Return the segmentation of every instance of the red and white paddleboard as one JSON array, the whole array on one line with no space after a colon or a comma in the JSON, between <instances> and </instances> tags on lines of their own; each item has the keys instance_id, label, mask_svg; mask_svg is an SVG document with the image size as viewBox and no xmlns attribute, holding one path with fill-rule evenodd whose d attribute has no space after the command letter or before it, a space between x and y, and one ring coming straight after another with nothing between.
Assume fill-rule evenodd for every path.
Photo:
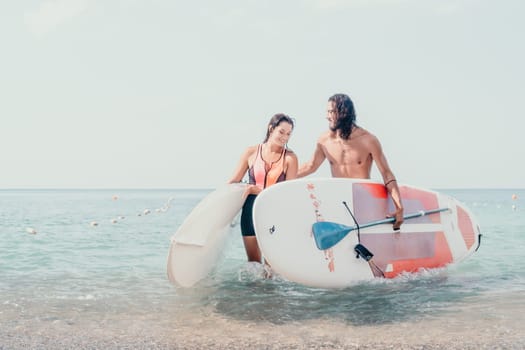
<instances>
[{"instance_id":1,"label":"red and white paddleboard","mask_svg":"<svg viewBox=\"0 0 525 350\"><path fill-rule=\"evenodd\" d=\"M309 286L328 288L340 288L379 276L393 278L401 273L441 267L461 261L473 253L479 245L480 229L475 219L468 209L454 198L444 194L407 185L399 184L406 219L400 231L394 231L391 222L385 222L386 215L393 212L394 207L383 183L371 180L334 178L304 178L278 183L266 189L258 195L254 205L254 221L258 242L265 258L276 273L289 280ZM374 255L368 262L363 253L358 259L355 247L360 244Z\"/></svg>"}]
</instances>

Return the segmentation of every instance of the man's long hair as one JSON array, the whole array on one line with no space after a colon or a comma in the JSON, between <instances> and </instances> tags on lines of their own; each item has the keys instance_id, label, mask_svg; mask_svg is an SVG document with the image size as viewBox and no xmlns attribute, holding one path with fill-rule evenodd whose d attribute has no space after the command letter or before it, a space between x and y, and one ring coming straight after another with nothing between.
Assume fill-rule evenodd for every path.
<instances>
[{"instance_id":1,"label":"man's long hair","mask_svg":"<svg viewBox=\"0 0 525 350\"><path fill-rule=\"evenodd\" d=\"M356 119L356 115L353 103L349 96L344 94L335 94L328 99L328 101L333 102L337 120L333 131L340 130L340 135L344 140L348 140L350 136L352 129L355 124Z\"/></svg>"}]
</instances>

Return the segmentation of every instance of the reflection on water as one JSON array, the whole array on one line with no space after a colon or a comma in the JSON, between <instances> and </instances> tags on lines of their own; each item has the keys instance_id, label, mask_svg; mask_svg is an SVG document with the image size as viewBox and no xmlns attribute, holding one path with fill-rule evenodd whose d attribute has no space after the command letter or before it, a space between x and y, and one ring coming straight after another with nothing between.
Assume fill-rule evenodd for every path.
<instances>
[{"instance_id":1,"label":"reflection on water","mask_svg":"<svg viewBox=\"0 0 525 350\"><path fill-rule=\"evenodd\" d=\"M468 288L463 288L447 276L447 272L438 270L414 276L402 276L395 280L380 280L364 283L343 289L333 290L309 288L285 281L277 277L271 279L255 278L246 281L237 279L223 280L207 288L208 293L194 297L199 299L195 304L207 305L215 307L216 312L225 317L244 321L259 322L263 321L278 324L307 320L326 319L341 321L354 326L392 323L409 320L413 321L430 314L446 313L448 307L468 296L474 296L476 292Z\"/></svg>"}]
</instances>

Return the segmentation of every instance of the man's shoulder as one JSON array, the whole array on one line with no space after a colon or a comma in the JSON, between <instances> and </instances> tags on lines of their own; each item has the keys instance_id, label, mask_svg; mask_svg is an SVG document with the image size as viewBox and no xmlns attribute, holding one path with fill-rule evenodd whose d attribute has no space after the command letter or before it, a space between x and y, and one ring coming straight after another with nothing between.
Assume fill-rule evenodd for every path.
<instances>
[{"instance_id":1,"label":"man's shoulder","mask_svg":"<svg viewBox=\"0 0 525 350\"><path fill-rule=\"evenodd\" d=\"M318 143L323 144L330 140L334 139L336 136L337 135L333 132L329 130L327 130L320 135L318 139Z\"/></svg>"},{"instance_id":2,"label":"man's shoulder","mask_svg":"<svg viewBox=\"0 0 525 350\"><path fill-rule=\"evenodd\" d=\"M372 142L378 141L378 138L371 132L366 129L360 127L355 131L357 135L357 137L364 141L374 141Z\"/></svg>"}]
</instances>

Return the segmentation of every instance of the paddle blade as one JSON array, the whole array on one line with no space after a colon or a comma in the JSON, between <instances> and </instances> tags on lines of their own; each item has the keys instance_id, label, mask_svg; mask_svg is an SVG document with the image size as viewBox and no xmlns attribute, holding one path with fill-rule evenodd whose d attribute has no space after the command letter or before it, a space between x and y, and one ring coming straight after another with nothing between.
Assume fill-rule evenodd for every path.
<instances>
[{"instance_id":1,"label":"paddle blade","mask_svg":"<svg viewBox=\"0 0 525 350\"><path fill-rule=\"evenodd\" d=\"M317 247L321 250L325 250L332 247L344 238L347 234L353 230L353 227L347 226L342 224L331 222L322 221L312 224L312 230Z\"/></svg>"}]
</instances>

